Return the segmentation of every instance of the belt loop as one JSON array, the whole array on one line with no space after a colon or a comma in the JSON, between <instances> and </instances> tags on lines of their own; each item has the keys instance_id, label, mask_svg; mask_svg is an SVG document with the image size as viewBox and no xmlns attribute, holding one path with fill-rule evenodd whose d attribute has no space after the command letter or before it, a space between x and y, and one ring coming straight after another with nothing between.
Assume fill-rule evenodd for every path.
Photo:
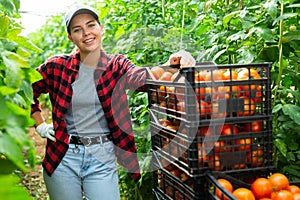
<instances>
[{"instance_id":1,"label":"belt loop","mask_svg":"<svg viewBox=\"0 0 300 200\"><path fill-rule=\"evenodd\" d=\"M99 136L100 144L103 144L102 136Z\"/></svg>"}]
</instances>

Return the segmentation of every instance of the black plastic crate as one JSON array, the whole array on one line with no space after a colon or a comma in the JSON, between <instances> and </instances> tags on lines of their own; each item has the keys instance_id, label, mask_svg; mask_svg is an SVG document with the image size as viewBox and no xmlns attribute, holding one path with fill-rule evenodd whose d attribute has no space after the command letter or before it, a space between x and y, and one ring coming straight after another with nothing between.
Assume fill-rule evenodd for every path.
<instances>
[{"instance_id":1,"label":"black plastic crate","mask_svg":"<svg viewBox=\"0 0 300 200\"><path fill-rule=\"evenodd\" d=\"M230 173L245 171L250 169L259 171L271 167L273 164L272 150L273 146L272 144L271 119L267 118L255 118L244 120L240 120L239 122L211 123L210 126L200 126L196 129L188 127L188 124L182 125L176 130L172 125L168 126L168 120L151 121L152 144L152 148L155 162L159 163L160 168L167 166L162 160L172 163L193 177L200 176L205 172L210 170L215 171L222 171ZM189 137L187 132L192 130L195 132L193 137Z\"/></svg>"},{"instance_id":2,"label":"black plastic crate","mask_svg":"<svg viewBox=\"0 0 300 200\"><path fill-rule=\"evenodd\" d=\"M236 65L215 65L207 64L181 69L174 74L173 81L168 81L148 79L147 83L149 98L149 111L151 118L151 127L153 152L158 161L162 158L174 163L178 167L193 177L201 175L208 170L231 172L238 172L250 169L259 170L272 167L273 163L272 150L272 124L271 101L271 80L270 73L271 63ZM243 70L245 78L236 79L234 74L238 70ZM202 80L201 76L204 72L215 78L208 80ZM218 71L226 71L226 78L218 79Z\"/></svg>"},{"instance_id":3,"label":"black plastic crate","mask_svg":"<svg viewBox=\"0 0 300 200\"><path fill-rule=\"evenodd\" d=\"M207 181L205 175L196 178L190 177L184 172L180 169L173 165L166 169L162 169L154 171L154 190L160 197L160 199L166 199L187 200L205 200L207 196Z\"/></svg>"},{"instance_id":4,"label":"black plastic crate","mask_svg":"<svg viewBox=\"0 0 300 200\"><path fill-rule=\"evenodd\" d=\"M182 121L187 121L199 124L209 124L211 120L221 120L225 118L228 120L234 120L242 118L260 115L261 116L271 116L271 63L263 63L261 64L225 65L198 65L194 67L183 68L174 73L174 70L167 67L162 67L166 73L173 73L172 78L167 80L153 80L151 69L149 71L149 77L146 82L148 88L149 104L149 108L155 116L168 115L169 118L173 118ZM237 71L240 71L237 77Z\"/></svg>"},{"instance_id":5,"label":"black plastic crate","mask_svg":"<svg viewBox=\"0 0 300 200\"><path fill-rule=\"evenodd\" d=\"M206 200L211 199L220 200L224 199L231 200L236 200L233 195L218 183L217 179L209 173L204 173L202 177L192 178L191 177L187 178L183 181L180 174L185 173L176 168L174 168L169 171L164 169L155 171L154 174L154 186L153 190L155 199L160 200Z\"/></svg>"}]
</instances>

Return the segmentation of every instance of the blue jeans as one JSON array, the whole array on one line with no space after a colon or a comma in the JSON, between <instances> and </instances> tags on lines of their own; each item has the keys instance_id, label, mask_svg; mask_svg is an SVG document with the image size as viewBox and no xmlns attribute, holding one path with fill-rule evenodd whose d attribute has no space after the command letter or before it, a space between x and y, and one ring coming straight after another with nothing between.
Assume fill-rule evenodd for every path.
<instances>
[{"instance_id":1,"label":"blue jeans","mask_svg":"<svg viewBox=\"0 0 300 200\"><path fill-rule=\"evenodd\" d=\"M111 142L107 142L103 144L95 144L88 146L70 144L67 152L60 164L51 176L48 176L44 171L43 175L47 190L51 200L82 200L84 195L86 200L120 200L120 194L118 184L118 176L116 162L116 157L114 151L114 144Z\"/></svg>"}]
</instances>

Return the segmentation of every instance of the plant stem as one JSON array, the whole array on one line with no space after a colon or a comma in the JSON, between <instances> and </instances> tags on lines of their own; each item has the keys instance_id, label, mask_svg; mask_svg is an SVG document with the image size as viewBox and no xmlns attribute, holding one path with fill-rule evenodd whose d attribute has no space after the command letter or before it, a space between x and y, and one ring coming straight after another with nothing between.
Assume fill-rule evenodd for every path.
<instances>
[{"instance_id":1,"label":"plant stem","mask_svg":"<svg viewBox=\"0 0 300 200\"><path fill-rule=\"evenodd\" d=\"M276 85L279 85L281 81L281 79L283 68L283 59L282 46L283 30L283 19L281 19L279 25L279 40L278 44L279 52L279 67L278 76L276 81ZM282 2L280 3L281 7L281 11L280 15L283 16L284 12L284 2Z\"/></svg>"}]
</instances>

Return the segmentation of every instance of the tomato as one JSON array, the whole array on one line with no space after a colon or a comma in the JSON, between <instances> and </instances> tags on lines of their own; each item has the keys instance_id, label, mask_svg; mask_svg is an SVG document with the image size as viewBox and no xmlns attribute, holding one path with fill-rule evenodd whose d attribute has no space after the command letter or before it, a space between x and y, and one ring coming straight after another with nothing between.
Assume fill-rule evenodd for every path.
<instances>
[{"instance_id":1,"label":"tomato","mask_svg":"<svg viewBox=\"0 0 300 200\"><path fill-rule=\"evenodd\" d=\"M159 78L160 78L165 71L162 67L156 66L154 68L153 66L150 70L157 81Z\"/></svg>"},{"instance_id":2,"label":"tomato","mask_svg":"<svg viewBox=\"0 0 300 200\"><path fill-rule=\"evenodd\" d=\"M257 71L256 70L252 68L248 69L246 68L242 68L238 73L238 75L237 79L240 80L248 80L261 79L261 77ZM252 92L261 90L259 89L260 85L247 84L242 86L242 94L248 97L250 97L251 93ZM259 95L259 93L255 94L258 95ZM260 96L261 98L261 93ZM259 102L259 99L258 100Z\"/></svg>"},{"instance_id":3,"label":"tomato","mask_svg":"<svg viewBox=\"0 0 300 200\"><path fill-rule=\"evenodd\" d=\"M251 190L250 190L246 188L237 188L237 189L233 191L233 196L234 196L239 200L255 200L255 197Z\"/></svg>"},{"instance_id":4,"label":"tomato","mask_svg":"<svg viewBox=\"0 0 300 200\"><path fill-rule=\"evenodd\" d=\"M221 135L230 135L237 134L239 131L237 126L233 124L224 124L222 128Z\"/></svg>"},{"instance_id":5,"label":"tomato","mask_svg":"<svg viewBox=\"0 0 300 200\"><path fill-rule=\"evenodd\" d=\"M293 197L293 195L290 191L286 190L280 190L278 191L273 195L272 200L291 200L295 199Z\"/></svg>"},{"instance_id":6,"label":"tomato","mask_svg":"<svg viewBox=\"0 0 300 200\"><path fill-rule=\"evenodd\" d=\"M211 108L210 104L204 101L200 100L199 111L201 119L202 118L209 118L211 112Z\"/></svg>"},{"instance_id":7,"label":"tomato","mask_svg":"<svg viewBox=\"0 0 300 200\"><path fill-rule=\"evenodd\" d=\"M238 76L238 74L236 70L234 69L227 69L223 74L222 79L225 80L236 80Z\"/></svg>"},{"instance_id":8,"label":"tomato","mask_svg":"<svg viewBox=\"0 0 300 200\"><path fill-rule=\"evenodd\" d=\"M235 164L233 168L236 169L243 169L247 166L243 163L239 163L241 164Z\"/></svg>"},{"instance_id":9,"label":"tomato","mask_svg":"<svg viewBox=\"0 0 300 200\"><path fill-rule=\"evenodd\" d=\"M297 194L293 194L293 198L295 198L292 200L300 200L300 193L295 193Z\"/></svg>"},{"instance_id":10,"label":"tomato","mask_svg":"<svg viewBox=\"0 0 300 200\"><path fill-rule=\"evenodd\" d=\"M205 127L199 127L198 130L197 136L201 136L212 135L213 134L212 129L212 128L208 126L203 126Z\"/></svg>"},{"instance_id":11,"label":"tomato","mask_svg":"<svg viewBox=\"0 0 300 200\"><path fill-rule=\"evenodd\" d=\"M205 87L205 98L209 98L210 101L213 101L218 99L218 88L216 87Z\"/></svg>"},{"instance_id":12,"label":"tomato","mask_svg":"<svg viewBox=\"0 0 300 200\"><path fill-rule=\"evenodd\" d=\"M167 71L166 71L160 76L159 80L164 81L171 81L171 79L173 75L171 72Z\"/></svg>"},{"instance_id":13,"label":"tomato","mask_svg":"<svg viewBox=\"0 0 300 200\"><path fill-rule=\"evenodd\" d=\"M225 188L228 192L232 193L233 191L233 187L232 185L228 180L224 179L219 179L217 180L220 185ZM218 198L222 199L222 195L222 191L220 189L216 188L216 192L215 193ZM225 196L223 196L224 197L223 200L227 200L229 199Z\"/></svg>"},{"instance_id":14,"label":"tomato","mask_svg":"<svg viewBox=\"0 0 300 200\"><path fill-rule=\"evenodd\" d=\"M263 164L264 159L263 156L263 152L264 154L262 147L258 146L257 147L256 151L254 148L250 151L252 152L247 152L246 154L247 158L246 156L246 162L248 163L252 163L250 164L254 167L262 166Z\"/></svg>"},{"instance_id":15,"label":"tomato","mask_svg":"<svg viewBox=\"0 0 300 200\"><path fill-rule=\"evenodd\" d=\"M179 169L175 169L171 171L170 172L170 173L179 178L180 178L180 177L183 172Z\"/></svg>"},{"instance_id":16,"label":"tomato","mask_svg":"<svg viewBox=\"0 0 300 200\"><path fill-rule=\"evenodd\" d=\"M210 81L215 80L213 81L222 80L223 72L222 70L217 69L215 70L214 70L207 72L204 79L206 80L204 81Z\"/></svg>"},{"instance_id":17,"label":"tomato","mask_svg":"<svg viewBox=\"0 0 300 200\"><path fill-rule=\"evenodd\" d=\"M275 173L273 174L269 177L270 183L271 181L272 186L276 192L277 191L287 189L288 189L289 185L289 181L287 177L283 174L279 173Z\"/></svg>"},{"instance_id":18,"label":"tomato","mask_svg":"<svg viewBox=\"0 0 300 200\"><path fill-rule=\"evenodd\" d=\"M262 131L262 121L255 121L247 123L246 123L244 127L244 131L247 132L258 132Z\"/></svg>"},{"instance_id":19,"label":"tomato","mask_svg":"<svg viewBox=\"0 0 300 200\"><path fill-rule=\"evenodd\" d=\"M231 99L229 98L240 96L238 95L240 90L239 91L239 86L220 86L218 87L217 88L217 95L218 99Z\"/></svg>"},{"instance_id":20,"label":"tomato","mask_svg":"<svg viewBox=\"0 0 300 200\"><path fill-rule=\"evenodd\" d=\"M205 81L206 71L203 71L203 70L199 72L195 71L195 82L200 82Z\"/></svg>"},{"instance_id":21,"label":"tomato","mask_svg":"<svg viewBox=\"0 0 300 200\"><path fill-rule=\"evenodd\" d=\"M222 106L220 106L218 102L213 102L211 105L211 118L224 118L228 116L229 114L229 113L223 110L221 109L223 109Z\"/></svg>"},{"instance_id":22,"label":"tomato","mask_svg":"<svg viewBox=\"0 0 300 200\"><path fill-rule=\"evenodd\" d=\"M250 138L242 138L240 139L236 139L234 142L235 146L235 150L238 151L242 151L249 150L251 149L252 139Z\"/></svg>"},{"instance_id":23,"label":"tomato","mask_svg":"<svg viewBox=\"0 0 300 200\"><path fill-rule=\"evenodd\" d=\"M238 73L237 79L240 80L246 80L261 79L261 77L257 71L253 68L247 69L249 68L242 68Z\"/></svg>"},{"instance_id":24,"label":"tomato","mask_svg":"<svg viewBox=\"0 0 300 200\"><path fill-rule=\"evenodd\" d=\"M214 143L214 151L215 153L226 152L230 152L231 150L231 149L230 145L227 145L227 141L218 141Z\"/></svg>"},{"instance_id":25,"label":"tomato","mask_svg":"<svg viewBox=\"0 0 300 200\"><path fill-rule=\"evenodd\" d=\"M249 98L245 96L241 96L243 97L239 97L244 99L244 111L242 111L238 112L238 116L250 116L255 114L256 105L253 99Z\"/></svg>"},{"instance_id":26,"label":"tomato","mask_svg":"<svg viewBox=\"0 0 300 200\"><path fill-rule=\"evenodd\" d=\"M272 185L270 181L266 178L258 178L252 183L251 188L251 190L256 198L258 199L265 198L270 198L272 193Z\"/></svg>"},{"instance_id":27,"label":"tomato","mask_svg":"<svg viewBox=\"0 0 300 200\"><path fill-rule=\"evenodd\" d=\"M300 188L298 186L294 185L290 185L288 188L289 191L293 194L300 193Z\"/></svg>"},{"instance_id":28,"label":"tomato","mask_svg":"<svg viewBox=\"0 0 300 200\"><path fill-rule=\"evenodd\" d=\"M201 100L205 100L206 96L206 92L205 89L206 91L205 87L201 87L199 88L195 88L195 91L196 97L198 101Z\"/></svg>"},{"instance_id":29,"label":"tomato","mask_svg":"<svg viewBox=\"0 0 300 200\"><path fill-rule=\"evenodd\" d=\"M208 157L208 165L212 170L221 171L223 168L223 166L221 166L220 155L218 155L212 156L212 155Z\"/></svg>"},{"instance_id":30,"label":"tomato","mask_svg":"<svg viewBox=\"0 0 300 200\"><path fill-rule=\"evenodd\" d=\"M160 119L158 120L160 124L161 125L165 127L168 127L166 126L171 125L171 122L167 119Z\"/></svg>"}]
</instances>

